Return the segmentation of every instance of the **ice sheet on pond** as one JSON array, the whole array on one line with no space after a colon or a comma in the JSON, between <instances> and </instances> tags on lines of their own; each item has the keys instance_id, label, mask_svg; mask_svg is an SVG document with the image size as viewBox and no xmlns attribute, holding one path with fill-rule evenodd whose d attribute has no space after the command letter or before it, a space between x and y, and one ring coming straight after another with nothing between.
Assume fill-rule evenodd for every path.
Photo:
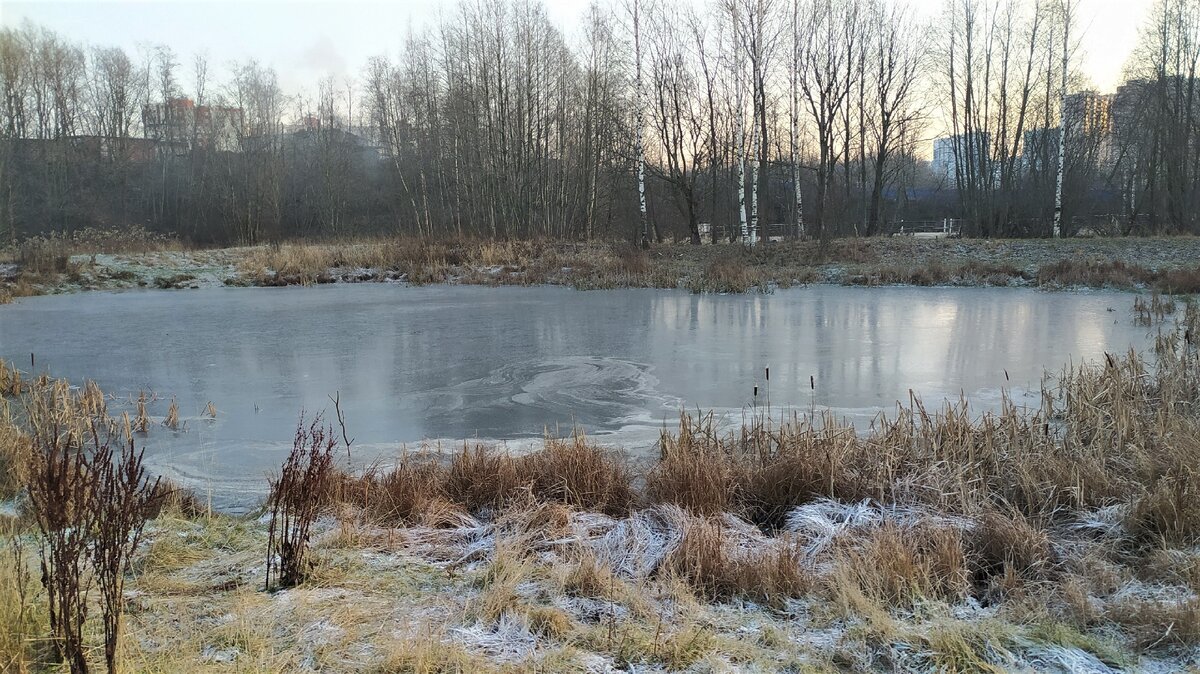
<instances>
[{"instance_id":1,"label":"ice sheet on pond","mask_svg":"<svg viewBox=\"0 0 1200 674\"><path fill-rule=\"evenodd\" d=\"M1148 328L1132 325L1132 294L1113 292L1049 292L1001 288L857 288L824 286L781 290L769 295L696 295L681 291L638 289L583 292L556 287L508 288L350 284L318 287L102 292L25 299L0 311L0 356L26 368L34 352L38 370L81 382L88 377L121 399L152 391L150 414L164 415L172 398L177 398L185 430L175 432L154 424L143 441L153 468L212 497L218 507L248 507L262 497L265 476L283 461L300 411L332 413L331 395L339 393L359 465L394 458L402 447L453 450L465 439L504 440L514 452L534 448L543 432L566 434L577 425L598 441L651 457L661 429L674 427L681 411L713 410L726 430L767 409L775 419L825 409L866 429L875 415L918 393L930 409L965 394L977 414L996 408L1004 392L1018 404L1035 404L1045 369L1146 345ZM214 420L204 414L210 400L219 412ZM123 402L114 399L109 409L119 414Z\"/></svg>"}]
</instances>

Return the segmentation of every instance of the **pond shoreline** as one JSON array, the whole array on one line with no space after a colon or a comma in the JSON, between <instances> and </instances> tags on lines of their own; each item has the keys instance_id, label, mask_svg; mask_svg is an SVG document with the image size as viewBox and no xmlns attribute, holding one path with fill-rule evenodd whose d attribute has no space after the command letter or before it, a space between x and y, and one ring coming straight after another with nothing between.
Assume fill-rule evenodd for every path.
<instances>
[{"instance_id":1,"label":"pond shoreline","mask_svg":"<svg viewBox=\"0 0 1200 674\"><path fill-rule=\"evenodd\" d=\"M0 264L0 303L24 296L136 288L180 289L219 286L260 287L343 283L390 282L416 285L563 286L582 290L612 288L679 288L698 293L764 292L797 285L1032 287L1048 289L1102 288L1187 293L1200 292L1200 237L1127 239L1004 240L892 238L835 240L824 245L809 241L768 243L751 250L735 244L703 245L661 244L644 251L628 244L596 242L426 242L395 239L193 250L180 249L96 253L69 249L39 270L13 262Z\"/></svg>"}]
</instances>

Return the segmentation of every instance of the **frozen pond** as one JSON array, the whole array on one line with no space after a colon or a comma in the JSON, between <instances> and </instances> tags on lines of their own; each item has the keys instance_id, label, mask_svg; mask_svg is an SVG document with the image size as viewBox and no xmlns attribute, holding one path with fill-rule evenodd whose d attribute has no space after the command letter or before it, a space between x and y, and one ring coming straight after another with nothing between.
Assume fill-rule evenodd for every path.
<instances>
[{"instance_id":1,"label":"frozen pond","mask_svg":"<svg viewBox=\"0 0 1200 674\"><path fill-rule=\"evenodd\" d=\"M770 401L774 410L828 408L862 423L916 391L930 407L965 392L978 412L995 406L1004 387L1020 402L1025 390L1038 391L1044 369L1146 345L1148 330L1131 322L1133 295L1113 292L1051 293L1020 289L886 288L810 287L779 291L771 295L700 295L664 290L577 291L552 287L506 288L362 284L297 288L89 293L28 299L0 308L0 356L28 370L32 351L38 369L75 382L93 378L105 391L125 398L144 390L158 395L150 414L164 416L171 397L177 397L186 428L176 432L156 425L143 440L154 469L211 495L221 507L243 507L259 499L266 474L282 461L301 411L333 410L329 396L339 391L359 462L388 458L425 440L504 439L513 444L578 425L602 441L648 452L663 425L674 426L681 408L715 410L734 423L766 399L765 367L771 367ZM220 411L214 421L201 415L208 400Z\"/></svg>"}]
</instances>

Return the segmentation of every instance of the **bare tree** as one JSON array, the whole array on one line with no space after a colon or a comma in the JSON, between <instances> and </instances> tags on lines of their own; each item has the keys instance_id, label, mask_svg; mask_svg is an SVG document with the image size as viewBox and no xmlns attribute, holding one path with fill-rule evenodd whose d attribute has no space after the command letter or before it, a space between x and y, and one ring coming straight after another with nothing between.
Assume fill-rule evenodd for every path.
<instances>
[{"instance_id":1,"label":"bare tree","mask_svg":"<svg viewBox=\"0 0 1200 674\"><path fill-rule=\"evenodd\" d=\"M684 32L687 28L676 22L681 12L678 7L664 4L651 15L652 35L649 47L653 105L651 109L650 120L661 152L652 170L669 185L677 209L686 222L692 244L700 244L698 179L700 174L698 169L706 160L705 130L703 112L703 93L696 76L696 59L689 48L689 42ZM698 20L693 16L688 22L694 27Z\"/></svg>"},{"instance_id":2,"label":"bare tree","mask_svg":"<svg viewBox=\"0 0 1200 674\"><path fill-rule=\"evenodd\" d=\"M852 84L852 65L848 57L856 37L853 24L856 8L855 0L809 0L801 14L804 19L800 26L799 59L802 69L798 76L799 87L816 136L819 153L816 172L816 200L813 211L814 234L823 238L829 235L828 226L829 202L840 154L839 142L848 144L849 138L839 138L837 122L847 106Z\"/></svg>"},{"instance_id":3,"label":"bare tree","mask_svg":"<svg viewBox=\"0 0 1200 674\"><path fill-rule=\"evenodd\" d=\"M870 72L873 115L864 110L869 137L864 138L864 144L869 142L871 183L865 231L867 235L879 234L884 188L893 182L902 165L894 160L898 153L913 151L914 135L924 114L919 95L921 69L926 63L926 33L913 18L909 8L899 3L888 7L877 1L871 9L872 24L869 38Z\"/></svg>"}]
</instances>

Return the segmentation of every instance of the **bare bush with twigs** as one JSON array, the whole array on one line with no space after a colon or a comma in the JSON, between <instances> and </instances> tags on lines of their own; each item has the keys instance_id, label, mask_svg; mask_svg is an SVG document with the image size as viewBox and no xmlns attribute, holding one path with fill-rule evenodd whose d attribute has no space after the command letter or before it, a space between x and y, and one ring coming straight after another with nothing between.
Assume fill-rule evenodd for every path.
<instances>
[{"instance_id":1,"label":"bare bush with twigs","mask_svg":"<svg viewBox=\"0 0 1200 674\"><path fill-rule=\"evenodd\" d=\"M290 587L300 584L308 571L307 558L312 526L325 502L324 498L334 477L333 455L338 443L332 428L322 426L322 418L318 413L307 426L302 415L298 425L292 449L278 476L271 480L271 489L267 504L271 517L268 532L266 589L271 590L273 574L278 587Z\"/></svg>"}]
</instances>

